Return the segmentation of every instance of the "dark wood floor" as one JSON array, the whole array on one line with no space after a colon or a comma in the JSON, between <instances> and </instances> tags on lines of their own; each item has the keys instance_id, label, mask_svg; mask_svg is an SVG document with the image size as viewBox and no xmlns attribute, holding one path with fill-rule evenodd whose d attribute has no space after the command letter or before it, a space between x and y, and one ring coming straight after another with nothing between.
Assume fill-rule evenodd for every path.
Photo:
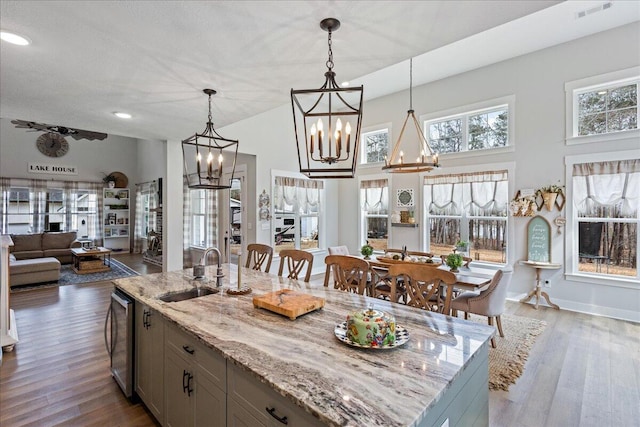
<instances>
[{"instance_id":1,"label":"dark wood floor","mask_svg":"<svg viewBox=\"0 0 640 427\"><path fill-rule=\"evenodd\" d=\"M109 361L103 341L103 325L112 285L104 282L88 285L43 289L11 294L11 304L16 313L20 341L13 352L5 353L0 372L0 426L155 426L154 421L141 404L129 404L109 374ZM490 391L490 426L640 426L640 324L544 308L537 310L528 305L508 302L508 313L545 320L549 325L533 347L523 375L507 392ZM117 255L118 259L143 274L159 271L158 267L143 264L137 255ZM322 283L323 277L315 277L312 281Z\"/></svg>"}]
</instances>

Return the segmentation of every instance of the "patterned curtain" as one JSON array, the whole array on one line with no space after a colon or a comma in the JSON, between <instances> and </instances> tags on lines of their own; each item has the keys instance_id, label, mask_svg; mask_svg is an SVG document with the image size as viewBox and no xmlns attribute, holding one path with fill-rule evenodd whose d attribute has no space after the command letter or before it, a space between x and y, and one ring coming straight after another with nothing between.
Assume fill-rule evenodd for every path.
<instances>
[{"instance_id":1,"label":"patterned curtain","mask_svg":"<svg viewBox=\"0 0 640 427\"><path fill-rule=\"evenodd\" d=\"M0 177L0 233L5 233L8 226L7 221L7 217L5 214L5 212L8 208L9 199L10 193L9 194L10 186L10 178Z\"/></svg>"},{"instance_id":2,"label":"patterned curtain","mask_svg":"<svg viewBox=\"0 0 640 427\"><path fill-rule=\"evenodd\" d=\"M68 231L73 229L73 218L72 213L77 211L78 187L78 182L72 181L65 181L63 184L64 189L64 193L65 213L66 211L65 220L65 225L64 230Z\"/></svg>"},{"instance_id":3,"label":"patterned curtain","mask_svg":"<svg viewBox=\"0 0 640 427\"><path fill-rule=\"evenodd\" d=\"M217 242L217 191L205 191L206 199L206 223L207 235L206 237L207 247L218 247Z\"/></svg>"},{"instance_id":4,"label":"patterned curtain","mask_svg":"<svg viewBox=\"0 0 640 427\"><path fill-rule=\"evenodd\" d=\"M103 213L104 204L103 195L104 183L101 182L97 183L89 183L89 189L95 194L96 202L96 215L93 216L94 220L89 222L88 227L88 232L89 236L93 236L96 245L100 246L104 245L103 236L104 212Z\"/></svg>"},{"instance_id":5,"label":"patterned curtain","mask_svg":"<svg viewBox=\"0 0 640 427\"><path fill-rule=\"evenodd\" d=\"M44 216L46 207L47 187L47 181L40 179L31 180L30 196L32 199L30 202L33 207L33 224L32 233L40 233L44 231Z\"/></svg>"},{"instance_id":6,"label":"patterned curtain","mask_svg":"<svg viewBox=\"0 0 640 427\"><path fill-rule=\"evenodd\" d=\"M189 268L193 266L191 255L191 203L190 190L188 186L188 180L186 174L183 178L183 268Z\"/></svg>"},{"instance_id":7,"label":"patterned curtain","mask_svg":"<svg viewBox=\"0 0 640 427\"><path fill-rule=\"evenodd\" d=\"M143 198L144 192L148 191L149 183L142 183L140 184L136 184L136 190L135 194L136 199L135 206L134 233L134 238L133 253L143 253L143 240L142 236L147 234L142 230L143 226L144 213Z\"/></svg>"}]
</instances>

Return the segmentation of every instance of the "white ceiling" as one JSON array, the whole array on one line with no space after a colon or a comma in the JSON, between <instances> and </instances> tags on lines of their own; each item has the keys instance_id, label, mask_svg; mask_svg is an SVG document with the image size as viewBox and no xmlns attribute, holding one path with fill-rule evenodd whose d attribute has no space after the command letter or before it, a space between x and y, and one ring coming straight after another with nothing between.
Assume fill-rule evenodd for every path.
<instances>
[{"instance_id":1,"label":"white ceiling","mask_svg":"<svg viewBox=\"0 0 640 427\"><path fill-rule=\"evenodd\" d=\"M54 1L0 1L0 28L29 36L33 45L22 47L0 43L0 117L35 121L139 138L180 140L205 128L207 101L202 89L209 87L219 91L213 100L213 119L216 129L290 102L289 89L310 89L322 86L327 58L327 35L318 24L325 17L337 17L343 24L333 36L334 67L338 81L351 80L353 84L363 84L366 100L408 88L408 58L414 57L414 86L639 20L640 0L613 0L611 8L576 20L577 12L603 5L603 1L484 0L480 1ZM135 117L127 122L110 114L116 111L127 111Z\"/></svg>"}]
</instances>

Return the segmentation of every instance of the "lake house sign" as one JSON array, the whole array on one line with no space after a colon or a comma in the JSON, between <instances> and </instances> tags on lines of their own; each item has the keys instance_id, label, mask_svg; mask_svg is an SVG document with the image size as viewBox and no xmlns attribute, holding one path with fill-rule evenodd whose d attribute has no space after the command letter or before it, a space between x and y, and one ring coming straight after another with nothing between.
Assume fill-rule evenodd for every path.
<instances>
[{"instance_id":1,"label":"lake house sign","mask_svg":"<svg viewBox=\"0 0 640 427\"><path fill-rule=\"evenodd\" d=\"M31 173L46 174L69 175L78 175L77 166L69 166L49 164L35 163L28 163L28 172Z\"/></svg>"}]
</instances>

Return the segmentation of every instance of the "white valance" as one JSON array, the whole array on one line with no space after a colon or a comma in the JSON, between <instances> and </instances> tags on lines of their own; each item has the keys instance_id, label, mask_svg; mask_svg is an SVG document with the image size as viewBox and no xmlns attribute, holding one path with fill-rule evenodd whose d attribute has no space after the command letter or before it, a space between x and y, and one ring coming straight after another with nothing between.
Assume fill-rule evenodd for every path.
<instances>
[{"instance_id":1,"label":"white valance","mask_svg":"<svg viewBox=\"0 0 640 427\"><path fill-rule=\"evenodd\" d=\"M385 215L389 213L389 200L388 179L375 179L373 180L365 180L361 181L360 188L363 193L362 202L362 210L369 214Z\"/></svg>"},{"instance_id":2,"label":"white valance","mask_svg":"<svg viewBox=\"0 0 640 427\"><path fill-rule=\"evenodd\" d=\"M320 209L320 192L323 188L323 181L296 178L276 176L275 181L273 200L275 211L303 214L317 213Z\"/></svg>"},{"instance_id":3,"label":"white valance","mask_svg":"<svg viewBox=\"0 0 640 427\"><path fill-rule=\"evenodd\" d=\"M508 205L508 179L507 170L496 171L462 174L454 174L424 177L424 183L426 187L425 196L428 212L433 215L445 215L460 216L464 214L472 216L506 216Z\"/></svg>"},{"instance_id":4,"label":"white valance","mask_svg":"<svg viewBox=\"0 0 640 427\"><path fill-rule=\"evenodd\" d=\"M640 205L640 158L631 160L575 164L573 168L573 199L579 216L602 216L601 208L607 209L606 216L636 218Z\"/></svg>"}]
</instances>

